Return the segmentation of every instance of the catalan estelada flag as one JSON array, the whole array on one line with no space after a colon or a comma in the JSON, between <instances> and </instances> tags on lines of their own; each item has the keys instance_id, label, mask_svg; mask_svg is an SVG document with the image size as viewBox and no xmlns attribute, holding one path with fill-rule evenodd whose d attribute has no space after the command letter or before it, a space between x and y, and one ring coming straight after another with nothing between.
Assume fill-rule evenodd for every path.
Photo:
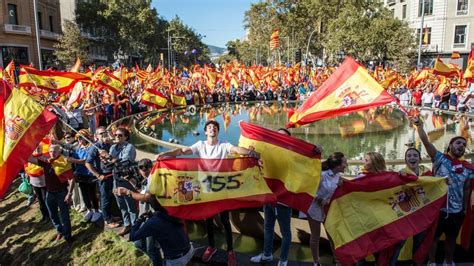
<instances>
[{"instance_id":1,"label":"catalan estelada flag","mask_svg":"<svg viewBox=\"0 0 474 266\"><path fill-rule=\"evenodd\" d=\"M69 92L74 86L77 82L84 81L90 81L90 77L80 73L68 72L45 71L41 71L33 68L27 67L23 67L20 72L19 79L19 87L34 87L40 89L48 90L52 90L58 92Z\"/></svg>"},{"instance_id":2,"label":"catalan estelada flag","mask_svg":"<svg viewBox=\"0 0 474 266\"><path fill-rule=\"evenodd\" d=\"M270 45L270 50L273 50L279 48L279 33L280 33L279 29L274 29L272 33L270 38L269 47Z\"/></svg>"},{"instance_id":3,"label":"catalan estelada flag","mask_svg":"<svg viewBox=\"0 0 474 266\"><path fill-rule=\"evenodd\" d=\"M340 67L297 109L294 113L289 112L291 116L286 126L289 128L299 126L323 119L341 115L357 111L364 110L386 104L392 102L396 101L360 64L350 57L347 57Z\"/></svg>"},{"instance_id":4,"label":"catalan estelada flag","mask_svg":"<svg viewBox=\"0 0 474 266\"><path fill-rule=\"evenodd\" d=\"M0 198L3 198L9 187L12 181L21 169L38 144L54 125L57 119L57 117L18 89L14 89L6 101L0 99L0 104L4 108L0 115ZM0 98L2 98L2 94L0 94Z\"/></svg>"},{"instance_id":5,"label":"catalan estelada flag","mask_svg":"<svg viewBox=\"0 0 474 266\"><path fill-rule=\"evenodd\" d=\"M156 196L161 205L167 210L170 215L189 220L199 220L211 217L223 211L244 208L258 207L268 203L275 203L276 199L264 180L258 160L254 158L244 157L242 158L216 159L182 158L164 159L156 162L151 173L150 193Z\"/></svg>"},{"instance_id":6,"label":"catalan estelada flag","mask_svg":"<svg viewBox=\"0 0 474 266\"><path fill-rule=\"evenodd\" d=\"M142 96L141 102L146 105L149 106L159 109L166 107L166 105L168 101L167 97L160 92L160 91L153 89L145 89Z\"/></svg>"},{"instance_id":7,"label":"catalan estelada flag","mask_svg":"<svg viewBox=\"0 0 474 266\"><path fill-rule=\"evenodd\" d=\"M239 146L247 148L251 146L260 154L263 165L263 171L267 184L276 196L278 201L287 205L292 208L299 210L306 213L313 200L320 182L321 165L320 154L314 151L315 145L306 142L289 136L248 123L240 122L241 134L239 141Z\"/></svg>"},{"instance_id":8,"label":"catalan estelada flag","mask_svg":"<svg viewBox=\"0 0 474 266\"><path fill-rule=\"evenodd\" d=\"M414 235L434 227L439 215L439 210L446 203L447 186L445 178L436 177L419 177L411 175L404 175L394 172L386 172L375 174L369 174L361 178L343 182L342 186L337 188L331 200L324 225L334 244L335 255L343 265L350 265L369 255L388 248Z\"/></svg>"},{"instance_id":9,"label":"catalan estelada flag","mask_svg":"<svg viewBox=\"0 0 474 266\"><path fill-rule=\"evenodd\" d=\"M435 63L433 69L433 74L442 75L448 77L455 76L460 74L458 69L452 68L445 64L440 58L436 58Z\"/></svg>"}]
</instances>

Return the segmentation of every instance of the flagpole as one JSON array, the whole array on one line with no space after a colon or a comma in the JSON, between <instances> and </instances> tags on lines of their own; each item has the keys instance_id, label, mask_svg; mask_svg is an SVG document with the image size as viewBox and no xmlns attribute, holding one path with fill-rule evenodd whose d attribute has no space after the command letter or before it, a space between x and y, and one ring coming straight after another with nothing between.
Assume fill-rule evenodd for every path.
<instances>
[{"instance_id":1,"label":"flagpole","mask_svg":"<svg viewBox=\"0 0 474 266\"><path fill-rule=\"evenodd\" d=\"M418 54L417 67L420 68L421 64L421 55L423 35L424 18L425 12L425 0L422 0L422 12L421 21L420 32L419 41Z\"/></svg>"},{"instance_id":2,"label":"flagpole","mask_svg":"<svg viewBox=\"0 0 474 266\"><path fill-rule=\"evenodd\" d=\"M38 58L38 69L41 70L42 70L41 54L40 43L40 35L38 20L37 4L37 0L33 0L34 17L35 23L36 42L37 46Z\"/></svg>"}]
</instances>

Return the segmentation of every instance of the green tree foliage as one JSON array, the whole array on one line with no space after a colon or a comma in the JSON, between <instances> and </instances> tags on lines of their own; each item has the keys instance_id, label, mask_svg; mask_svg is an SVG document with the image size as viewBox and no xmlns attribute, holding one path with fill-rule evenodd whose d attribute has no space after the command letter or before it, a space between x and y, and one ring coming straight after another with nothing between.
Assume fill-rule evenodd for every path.
<instances>
[{"instance_id":1,"label":"green tree foliage","mask_svg":"<svg viewBox=\"0 0 474 266\"><path fill-rule=\"evenodd\" d=\"M180 18L177 16L169 22L168 28L169 34L172 39L171 47L173 51L176 55L179 65L187 65L194 64L198 62L207 62L210 60L209 57L210 52L208 47L201 41L202 37L201 35L196 33L193 29L183 23ZM197 53L192 55L192 49L196 49Z\"/></svg>"},{"instance_id":2,"label":"green tree foliage","mask_svg":"<svg viewBox=\"0 0 474 266\"><path fill-rule=\"evenodd\" d=\"M66 20L64 23L64 29L63 34L60 38L58 43L55 46L55 55L62 66L69 68L70 67L75 64L77 58L79 57L83 65L84 64L88 64L90 60L87 50L88 46L88 41L81 36L81 32L78 26L74 23L70 21Z\"/></svg>"},{"instance_id":3,"label":"green tree foliage","mask_svg":"<svg viewBox=\"0 0 474 266\"><path fill-rule=\"evenodd\" d=\"M173 34L178 33L185 35L187 37L176 41L182 48L194 47L200 51L198 59L203 60L208 59L209 52L205 46L201 41L201 36L197 35L192 29L186 26L178 19L169 22L159 17L156 9L151 8L151 0L93 0L89 1L78 1L76 8L76 20L83 30L91 35L91 38L95 43L107 48L108 55L110 60L117 57L122 58L125 56L133 56L142 58L146 64L150 63L154 65L158 64L160 57L160 53L166 54L168 30ZM192 61L190 58L187 63Z\"/></svg>"},{"instance_id":4,"label":"green tree foliage","mask_svg":"<svg viewBox=\"0 0 474 266\"><path fill-rule=\"evenodd\" d=\"M238 51L228 54L233 54L244 61L255 62L257 48L261 55L265 55L261 62L275 58L275 51L269 51L269 40L271 33L274 29L280 29L280 43L279 54L282 63L287 62L293 62L295 51L302 50L304 60L307 51L310 58L318 58L330 63L335 63L342 59L340 55L351 55L362 61L369 60L383 61L395 64L404 70L411 63L410 58L413 53L414 45L413 32L406 23L394 18L392 14L378 2L363 0L356 1L298 0L271 0L253 4L245 14L244 25L247 30L247 36L245 40L240 42L229 42L228 51L233 49ZM242 55L250 55L251 59Z\"/></svg>"}]
</instances>

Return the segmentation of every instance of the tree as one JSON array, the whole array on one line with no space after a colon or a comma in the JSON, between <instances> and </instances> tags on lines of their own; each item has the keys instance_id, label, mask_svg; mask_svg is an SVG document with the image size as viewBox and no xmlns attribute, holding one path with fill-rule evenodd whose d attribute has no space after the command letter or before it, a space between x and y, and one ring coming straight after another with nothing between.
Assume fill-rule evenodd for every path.
<instances>
[{"instance_id":1,"label":"tree","mask_svg":"<svg viewBox=\"0 0 474 266\"><path fill-rule=\"evenodd\" d=\"M65 67L69 68L75 63L78 56L83 64L87 64L91 61L89 57L88 50L88 41L81 36L81 32L78 26L74 23L65 19L64 26L63 35L59 38L59 42L55 45L55 49L54 53L60 63Z\"/></svg>"}]
</instances>

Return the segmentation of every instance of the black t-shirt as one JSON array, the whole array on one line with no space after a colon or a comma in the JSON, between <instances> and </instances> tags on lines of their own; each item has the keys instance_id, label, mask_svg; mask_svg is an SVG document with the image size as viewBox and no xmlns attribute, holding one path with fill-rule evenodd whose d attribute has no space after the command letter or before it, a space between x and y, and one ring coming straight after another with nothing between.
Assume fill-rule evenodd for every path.
<instances>
[{"instance_id":1,"label":"black t-shirt","mask_svg":"<svg viewBox=\"0 0 474 266\"><path fill-rule=\"evenodd\" d=\"M43 167L44 171L46 190L49 192L56 192L60 191L67 190L68 184L68 182L61 182L61 181L54 171L54 170L51 164L46 162L40 161L38 161L38 165L42 167Z\"/></svg>"}]
</instances>

